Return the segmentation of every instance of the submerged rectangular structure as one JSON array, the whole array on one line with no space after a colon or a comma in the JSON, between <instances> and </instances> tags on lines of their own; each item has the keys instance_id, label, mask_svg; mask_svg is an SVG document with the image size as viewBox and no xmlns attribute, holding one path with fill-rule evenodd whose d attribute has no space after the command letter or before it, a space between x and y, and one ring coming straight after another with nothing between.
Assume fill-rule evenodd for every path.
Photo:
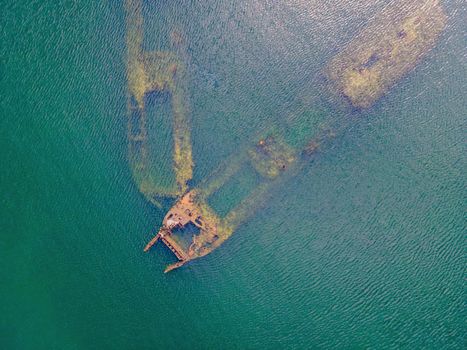
<instances>
[{"instance_id":1,"label":"submerged rectangular structure","mask_svg":"<svg viewBox=\"0 0 467 350\"><path fill-rule=\"evenodd\" d=\"M142 0L125 0L126 18L127 71L128 91L127 111L128 117L128 157L134 179L140 191L148 200L157 205L160 199L166 197L177 197L186 192L188 188L187 182L192 178L193 168L190 119L189 115L188 94L186 84L186 69L183 57L185 50L182 35L175 30L171 32L170 43L172 50L168 51L148 51L144 49L143 6ZM158 133L150 134L148 130L149 119L155 117L148 114L146 104L147 95L154 92L165 93L170 96L172 133L173 137L173 157L172 161L175 177L175 183L171 186L165 186L158 178L159 169L157 164L152 164L150 160L150 153L160 151L150 148L150 141L159 138Z\"/></svg>"}]
</instances>

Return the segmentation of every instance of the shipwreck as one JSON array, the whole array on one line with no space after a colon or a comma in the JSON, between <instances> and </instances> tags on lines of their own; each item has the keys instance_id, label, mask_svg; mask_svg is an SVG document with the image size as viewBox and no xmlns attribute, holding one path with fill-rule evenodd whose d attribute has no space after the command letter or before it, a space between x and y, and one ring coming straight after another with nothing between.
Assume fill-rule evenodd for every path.
<instances>
[{"instance_id":1,"label":"shipwreck","mask_svg":"<svg viewBox=\"0 0 467 350\"><path fill-rule=\"evenodd\" d=\"M294 176L328 144L338 135L344 124L330 125L325 123L314 129L314 136L305 135L298 141L288 136L301 125L274 126L257 137L255 142L230 157L211 175L194 188L189 188L188 183L193 174L191 135L183 47L181 36L173 32L170 51L144 51L143 46L143 20L141 0L126 0L127 25L126 38L127 43L128 123L129 160L135 181L139 189L148 200L157 205L160 198L173 198L176 202L164 217L161 227L145 247L145 252L161 240L174 254L178 261L168 266L164 272L170 271L211 252L228 239L239 226L264 205L278 183ZM331 60L324 70L333 91L359 109L369 108L399 80L416 66L417 62L432 48L446 24L446 15L437 0L416 0L412 2L404 1L388 6L379 14L339 53ZM149 152L145 95L153 91L164 91L171 95L173 140L173 166L176 180L174 186L166 187L157 183L157 168L152 167L148 159ZM246 169L253 172L258 180L254 187L231 209L223 213L216 212L209 202L210 197L220 191L232 179L243 174Z\"/></svg>"}]
</instances>

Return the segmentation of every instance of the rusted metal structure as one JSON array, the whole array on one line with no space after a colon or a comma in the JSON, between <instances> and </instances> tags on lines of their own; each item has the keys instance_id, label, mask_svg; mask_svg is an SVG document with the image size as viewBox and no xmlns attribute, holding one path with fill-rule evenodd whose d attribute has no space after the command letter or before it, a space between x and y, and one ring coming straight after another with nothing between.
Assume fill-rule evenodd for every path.
<instances>
[{"instance_id":1,"label":"rusted metal structure","mask_svg":"<svg viewBox=\"0 0 467 350\"><path fill-rule=\"evenodd\" d=\"M310 160L318 151L323 144L332 140L336 134L335 130L328 128L322 128L321 132L314 138L304 143L302 149L294 149L277 135L270 134L239 154L228 159L225 165L221 166L215 174L197 187L188 192L179 199L166 215L159 231L145 248L147 252L160 238L173 251L179 261L167 267L165 272L171 271L191 260L207 255L229 238L235 230L261 207L279 183L297 174L306 161ZM209 205L209 197L223 187L232 177L241 176L241 171L246 166L251 167L259 178L257 186L239 203L225 215L221 216ZM189 238L189 245L182 243L187 240L179 233L189 225L195 226L200 231Z\"/></svg>"}]
</instances>

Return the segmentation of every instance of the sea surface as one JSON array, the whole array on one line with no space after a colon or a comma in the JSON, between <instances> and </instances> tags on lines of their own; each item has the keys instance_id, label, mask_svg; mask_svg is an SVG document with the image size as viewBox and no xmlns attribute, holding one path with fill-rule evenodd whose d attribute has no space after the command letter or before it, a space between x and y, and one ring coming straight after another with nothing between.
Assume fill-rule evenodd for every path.
<instances>
[{"instance_id":1,"label":"sea surface","mask_svg":"<svg viewBox=\"0 0 467 350\"><path fill-rule=\"evenodd\" d=\"M155 233L172 201L159 208L146 201L132 179L127 152L125 11L122 1L8 0L1 2L0 94L0 349L466 349L465 141L467 68L465 3L447 0L443 4L449 20L435 48L370 109L360 112L347 110L330 98L322 73L328 61L389 2L380 0L330 1L321 0L235 1L144 1L145 49L166 49L172 29L182 33L187 46L186 66L195 168L194 187L222 163L243 150L271 125L292 125L300 130L308 130L293 113L311 108L320 111L317 123L345 125L337 137L293 178L277 185L267 202L216 251L166 275L161 272L175 257L161 244L144 254L142 248ZM161 167L161 181L170 182L171 142L170 121L165 121L155 151ZM226 211L244 186L254 186L256 178L238 176L236 191L212 198L220 211ZM156 97L149 108L161 108Z\"/></svg>"}]
</instances>

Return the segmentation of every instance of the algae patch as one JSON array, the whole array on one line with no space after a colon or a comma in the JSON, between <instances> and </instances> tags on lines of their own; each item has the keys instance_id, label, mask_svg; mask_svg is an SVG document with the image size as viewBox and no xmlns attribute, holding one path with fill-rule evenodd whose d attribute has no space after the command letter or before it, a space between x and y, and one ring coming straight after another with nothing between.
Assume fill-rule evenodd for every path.
<instances>
[{"instance_id":1,"label":"algae patch","mask_svg":"<svg viewBox=\"0 0 467 350\"><path fill-rule=\"evenodd\" d=\"M433 48L440 34L446 25L447 17L442 7L437 0L418 0L411 2L403 1L388 7L378 15L337 55L332 59L326 70L335 90L350 101L353 106L359 108L368 108L416 65L419 60Z\"/></svg>"}]
</instances>

